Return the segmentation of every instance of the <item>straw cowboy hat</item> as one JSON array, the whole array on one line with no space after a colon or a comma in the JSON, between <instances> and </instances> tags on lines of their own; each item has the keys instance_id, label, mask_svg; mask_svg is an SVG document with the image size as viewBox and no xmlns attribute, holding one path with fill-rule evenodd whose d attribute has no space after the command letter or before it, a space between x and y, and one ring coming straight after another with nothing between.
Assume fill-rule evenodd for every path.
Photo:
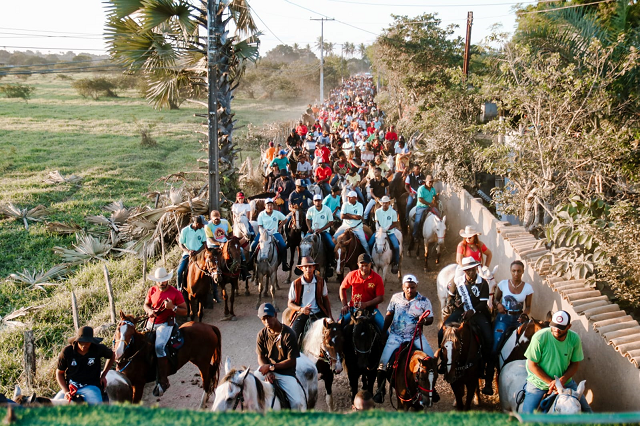
<instances>
[{"instance_id":1,"label":"straw cowboy hat","mask_svg":"<svg viewBox=\"0 0 640 426\"><path fill-rule=\"evenodd\" d=\"M156 282L163 282L171 280L173 276L173 271L167 272L165 268L163 267L159 267L154 271L153 275L147 277L149 281L150 280Z\"/></svg>"},{"instance_id":2,"label":"straw cowboy hat","mask_svg":"<svg viewBox=\"0 0 640 426\"><path fill-rule=\"evenodd\" d=\"M464 229L459 231L460 236L464 238L468 238L472 237L476 235L482 235L482 233L476 230L474 227L470 226L466 226Z\"/></svg>"},{"instance_id":3,"label":"straw cowboy hat","mask_svg":"<svg viewBox=\"0 0 640 426\"><path fill-rule=\"evenodd\" d=\"M460 269L463 271L474 268L481 265L479 261L478 263L473 257L464 257L461 262Z\"/></svg>"},{"instance_id":4,"label":"straw cowboy hat","mask_svg":"<svg viewBox=\"0 0 640 426\"><path fill-rule=\"evenodd\" d=\"M304 256L299 266L297 267L310 266L317 266L317 263L315 263L313 258L309 256Z\"/></svg>"}]
</instances>

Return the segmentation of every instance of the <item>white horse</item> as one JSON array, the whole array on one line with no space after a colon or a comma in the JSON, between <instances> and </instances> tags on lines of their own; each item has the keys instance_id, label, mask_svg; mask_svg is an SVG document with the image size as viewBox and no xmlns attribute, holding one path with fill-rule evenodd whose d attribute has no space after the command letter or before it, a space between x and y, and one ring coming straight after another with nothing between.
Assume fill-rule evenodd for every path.
<instances>
[{"instance_id":1,"label":"white horse","mask_svg":"<svg viewBox=\"0 0 640 426\"><path fill-rule=\"evenodd\" d=\"M518 412L517 397L518 393L522 390L526 383L527 377L526 364L527 360L518 360L506 364L499 377L499 394L501 406L504 412ZM558 378L556 378L556 386L558 394L554 403L548 413L570 414L581 413L580 399L584 392L586 380L581 381L575 391L571 389L564 388Z\"/></svg>"},{"instance_id":2,"label":"white horse","mask_svg":"<svg viewBox=\"0 0 640 426\"><path fill-rule=\"evenodd\" d=\"M375 236L374 235L375 241L372 251L372 256L374 264L373 268L382 278L384 282L386 276L393 258L393 254L387 234L383 228L378 227ZM400 283L402 279L401 265L403 256L403 240L402 233L396 229L392 230L398 240L399 245L400 261L398 267L398 271L397 276Z\"/></svg>"},{"instance_id":3,"label":"white horse","mask_svg":"<svg viewBox=\"0 0 640 426\"><path fill-rule=\"evenodd\" d=\"M315 184L316 183L312 183L307 186L307 190L313 195L311 196L319 195L323 195L322 191L319 185Z\"/></svg>"},{"instance_id":4,"label":"white horse","mask_svg":"<svg viewBox=\"0 0 640 426\"><path fill-rule=\"evenodd\" d=\"M456 264L450 264L445 267L438 273L437 280L437 293L441 309L443 309L445 305L448 291L447 288L448 284L452 281L457 274L464 274L464 272L457 269L458 265ZM478 269L478 274L487 281L489 288L489 292L490 294L488 303L489 310L492 310L493 302L493 297L496 285L495 274L498 268L498 264L491 271L486 265Z\"/></svg>"},{"instance_id":5,"label":"white horse","mask_svg":"<svg viewBox=\"0 0 640 426\"><path fill-rule=\"evenodd\" d=\"M424 247L424 271L428 271L428 261L429 245L436 243L436 259L435 264L439 263L441 253L444 247L446 231L446 215L441 219L433 213L428 213L428 214L424 221L422 232ZM409 224L412 235L413 233L414 221L416 209L415 207L410 211ZM416 244L416 254L419 260L419 250Z\"/></svg>"},{"instance_id":6,"label":"white horse","mask_svg":"<svg viewBox=\"0 0 640 426\"><path fill-rule=\"evenodd\" d=\"M277 272L279 260L276 242L274 238L267 230L260 230L258 254L256 260L256 267L254 284L259 285L258 298L256 309L260 306L263 293L266 298L267 289L269 290L272 298L271 302L273 306L277 308L275 300L275 294L274 281L277 288L278 284Z\"/></svg>"},{"instance_id":7,"label":"white horse","mask_svg":"<svg viewBox=\"0 0 640 426\"><path fill-rule=\"evenodd\" d=\"M227 357L225 364L225 376L215 391L215 397L212 410L220 412L231 411L256 411L264 414L267 410L281 410L282 406L280 400L275 396L274 387L271 383L267 382L259 372L252 373L250 368L232 369L229 357ZM316 366L302 353L296 360L296 376L301 384L300 393L304 393L305 397L300 399L306 400L307 404L302 411L314 408L317 400L318 376Z\"/></svg>"}]
</instances>

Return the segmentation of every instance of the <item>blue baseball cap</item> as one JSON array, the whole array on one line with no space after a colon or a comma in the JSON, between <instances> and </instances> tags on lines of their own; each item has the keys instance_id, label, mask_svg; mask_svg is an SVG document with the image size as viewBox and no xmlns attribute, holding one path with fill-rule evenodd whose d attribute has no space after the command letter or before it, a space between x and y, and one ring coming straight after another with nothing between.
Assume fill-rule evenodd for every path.
<instances>
[{"instance_id":1,"label":"blue baseball cap","mask_svg":"<svg viewBox=\"0 0 640 426\"><path fill-rule=\"evenodd\" d=\"M258 317L261 319L266 316L276 317L276 311L273 305L269 303L264 303L259 307L258 312Z\"/></svg>"}]
</instances>

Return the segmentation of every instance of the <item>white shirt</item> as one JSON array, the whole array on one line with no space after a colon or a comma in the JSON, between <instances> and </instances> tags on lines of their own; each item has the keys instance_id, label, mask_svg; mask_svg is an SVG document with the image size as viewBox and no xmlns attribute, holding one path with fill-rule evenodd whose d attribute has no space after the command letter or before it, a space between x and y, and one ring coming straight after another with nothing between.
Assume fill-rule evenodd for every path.
<instances>
[{"instance_id":1,"label":"white shirt","mask_svg":"<svg viewBox=\"0 0 640 426\"><path fill-rule=\"evenodd\" d=\"M355 205L353 205L349 202L344 203L341 210L341 214L349 214L363 216L363 207L361 203L356 201ZM350 228L359 229L363 229L363 225L362 220L350 219L343 219L343 225Z\"/></svg>"},{"instance_id":2,"label":"white shirt","mask_svg":"<svg viewBox=\"0 0 640 426\"><path fill-rule=\"evenodd\" d=\"M525 300L527 296L534 293L532 286L528 283L524 282L522 290L519 294L515 294L510 291L509 286L509 280L503 280L498 283L498 287L502 293L502 298L500 302L505 308L508 311L519 311L523 310Z\"/></svg>"},{"instance_id":3,"label":"white shirt","mask_svg":"<svg viewBox=\"0 0 640 426\"><path fill-rule=\"evenodd\" d=\"M375 218L381 228L388 230L393 223L398 221L398 217L397 214L393 208L389 207L387 211L385 211L381 208L377 209L375 213Z\"/></svg>"},{"instance_id":4,"label":"white shirt","mask_svg":"<svg viewBox=\"0 0 640 426\"><path fill-rule=\"evenodd\" d=\"M311 220L311 229L316 230L320 229L327 225L327 223L333 220L333 215L330 208L326 205L322 205L322 209L318 210L315 205L307 210L306 219ZM329 231L327 229L325 232Z\"/></svg>"},{"instance_id":5,"label":"white shirt","mask_svg":"<svg viewBox=\"0 0 640 426\"><path fill-rule=\"evenodd\" d=\"M267 214L266 210L259 213L257 221L259 226L261 226L266 230L276 232L278 231L278 226L279 222L285 219L285 215L279 211L273 210L271 215Z\"/></svg>"},{"instance_id":6,"label":"white shirt","mask_svg":"<svg viewBox=\"0 0 640 426\"><path fill-rule=\"evenodd\" d=\"M316 285L317 281L315 275L311 283L307 283L302 275L301 280L302 288L303 292L300 306L303 307L310 305L310 314L316 314L320 312L315 296L316 292ZM288 300L292 301L296 301L295 286L295 282L292 282L290 288L288 296ZM327 286L325 281L323 286L322 293L323 296L327 296L328 294Z\"/></svg>"},{"instance_id":7,"label":"white shirt","mask_svg":"<svg viewBox=\"0 0 640 426\"><path fill-rule=\"evenodd\" d=\"M248 219L251 211L251 207L249 203L234 203L231 209L233 214L237 216L245 215Z\"/></svg>"},{"instance_id":8,"label":"white shirt","mask_svg":"<svg viewBox=\"0 0 640 426\"><path fill-rule=\"evenodd\" d=\"M309 172L313 169L312 168L311 164L307 161L303 162L305 163L298 163L297 167L297 171L300 172Z\"/></svg>"}]
</instances>

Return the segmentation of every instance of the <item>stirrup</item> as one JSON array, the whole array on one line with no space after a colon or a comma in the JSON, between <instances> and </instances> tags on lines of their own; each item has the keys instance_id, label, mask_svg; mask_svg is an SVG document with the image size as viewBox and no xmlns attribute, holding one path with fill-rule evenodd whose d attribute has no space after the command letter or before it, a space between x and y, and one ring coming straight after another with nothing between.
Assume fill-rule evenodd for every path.
<instances>
[{"instance_id":1,"label":"stirrup","mask_svg":"<svg viewBox=\"0 0 640 426\"><path fill-rule=\"evenodd\" d=\"M375 403L380 404L384 403L386 391L381 387L379 388L378 388L375 394L372 398Z\"/></svg>"}]
</instances>

